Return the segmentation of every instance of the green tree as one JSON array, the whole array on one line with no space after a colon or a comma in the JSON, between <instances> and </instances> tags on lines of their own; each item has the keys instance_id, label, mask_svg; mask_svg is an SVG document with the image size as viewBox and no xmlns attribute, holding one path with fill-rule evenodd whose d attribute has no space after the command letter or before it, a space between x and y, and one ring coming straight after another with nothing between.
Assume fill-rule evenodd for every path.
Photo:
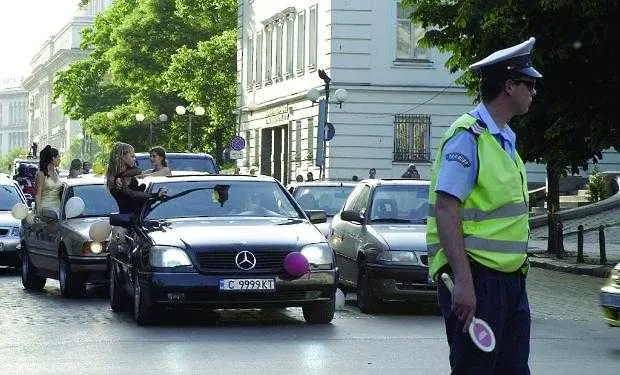
<instances>
[{"instance_id":1,"label":"green tree","mask_svg":"<svg viewBox=\"0 0 620 375\"><path fill-rule=\"evenodd\" d=\"M19 158L25 158L28 154L28 150L21 148L17 148L10 151L6 154L0 157L0 172L12 175L13 171L13 163L14 159Z\"/></svg>"},{"instance_id":2,"label":"green tree","mask_svg":"<svg viewBox=\"0 0 620 375\"><path fill-rule=\"evenodd\" d=\"M190 106L203 105L207 115L193 118L192 141L195 150L212 152L216 158L221 159L221 151L234 131L232 112L235 104L236 82L236 26L237 2L233 0L117 0L104 12L98 16L93 27L84 31L82 48L92 51L88 59L74 64L55 79L54 98L63 97L63 110L73 118L84 120L84 128L107 146L118 140L125 140L141 150L151 146L148 141L148 126L151 122L156 128L155 142L171 150L184 150L187 143L187 116L176 116L174 109L178 105ZM135 120L135 113L144 113L147 119L141 124ZM160 113L168 114L169 121L160 124L157 119Z\"/></svg>"},{"instance_id":3,"label":"green tree","mask_svg":"<svg viewBox=\"0 0 620 375\"><path fill-rule=\"evenodd\" d=\"M615 24L620 14L620 3L616 1L598 0L499 0L495 1L477 0L404 0L416 10L411 15L412 20L428 29L421 43L452 54L446 65L453 72L466 70L469 65L493 52L535 36L537 41L534 53L534 65L544 76L537 84L537 93L529 114L512 120L511 126L517 134L519 152L525 161L546 163L549 189L547 199L549 226L548 251L555 251L556 238L557 212L559 208L559 177L568 173L576 173L580 168L586 170L588 161L596 162L602 158L602 151L611 147L620 150L620 135L616 123L615 104L609 94L620 82L620 73L615 65L620 53L616 47L620 41L620 29L608 26ZM476 81L471 72L465 72L457 82L467 87L471 94L475 93Z\"/></svg>"}]
</instances>

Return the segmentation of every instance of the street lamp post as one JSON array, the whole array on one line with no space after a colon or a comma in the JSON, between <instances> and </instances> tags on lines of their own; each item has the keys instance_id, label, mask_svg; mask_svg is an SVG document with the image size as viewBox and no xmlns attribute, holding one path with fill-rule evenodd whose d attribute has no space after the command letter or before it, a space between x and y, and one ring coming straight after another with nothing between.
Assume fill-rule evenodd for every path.
<instances>
[{"instance_id":1,"label":"street lamp post","mask_svg":"<svg viewBox=\"0 0 620 375\"><path fill-rule=\"evenodd\" d=\"M182 116L187 113L188 117L188 152L191 152L192 146L192 116L201 116L205 114L205 109L200 106L193 107L193 109L189 108L180 105L175 108L175 112L179 115Z\"/></svg>"},{"instance_id":2,"label":"street lamp post","mask_svg":"<svg viewBox=\"0 0 620 375\"><path fill-rule=\"evenodd\" d=\"M149 143L152 147L153 144L154 132L153 125L154 127L154 121L149 121ZM136 120L140 123L142 123L145 119L146 118L144 114L140 113L139 113L135 115ZM162 113L158 117L160 123L164 123L168 121L168 117L167 115Z\"/></svg>"},{"instance_id":3,"label":"street lamp post","mask_svg":"<svg viewBox=\"0 0 620 375\"><path fill-rule=\"evenodd\" d=\"M317 128L317 153L315 165L320 168L320 179L326 179L326 155L327 139L326 134L328 127L332 125L328 122L328 114L329 104L338 104L342 109L342 103L347 100L348 92L344 89L337 89L334 94L335 102L329 102L330 97L331 79L324 70L320 69L318 71L319 76L324 82L323 93L319 90L315 88L310 89L307 94L307 98L314 103L319 103L319 112ZM321 98L322 93L325 98Z\"/></svg>"}]
</instances>

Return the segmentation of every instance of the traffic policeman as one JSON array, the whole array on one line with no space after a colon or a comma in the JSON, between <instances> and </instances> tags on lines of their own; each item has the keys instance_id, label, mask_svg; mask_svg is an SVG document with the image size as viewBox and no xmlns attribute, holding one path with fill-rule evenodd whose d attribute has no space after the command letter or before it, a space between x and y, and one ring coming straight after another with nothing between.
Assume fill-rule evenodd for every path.
<instances>
[{"instance_id":1,"label":"traffic policeman","mask_svg":"<svg viewBox=\"0 0 620 375\"><path fill-rule=\"evenodd\" d=\"M454 279L454 289L452 295L442 282L438 281L438 300L445 322L447 338L450 349L450 363L453 374L529 374L530 313L524 277L527 271L527 244L529 235L527 175L524 164L515 148L517 137L507 124L514 116L526 114L536 93L535 83L542 76L530 63L535 40L531 38L525 42L496 52L468 67L480 77L479 90L481 103L468 113L462 115L446 131L433 166L429 199L430 208L427 229L427 242L430 259L430 276L437 281L440 274L446 272ZM497 347L490 353L481 352L471 341L466 330L475 315L488 323L495 333Z\"/></svg>"}]
</instances>

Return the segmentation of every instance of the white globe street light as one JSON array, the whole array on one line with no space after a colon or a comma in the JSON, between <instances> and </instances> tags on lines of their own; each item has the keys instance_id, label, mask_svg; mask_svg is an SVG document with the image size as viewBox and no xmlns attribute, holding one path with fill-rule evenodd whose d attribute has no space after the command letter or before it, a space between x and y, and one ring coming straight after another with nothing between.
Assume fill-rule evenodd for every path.
<instances>
[{"instance_id":1,"label":"white globe street light","mask_svg":"<svg viewBox=\"0 0 620 375\"><path fill-rule=\"evenodd\" d=\"M145 117L145 115L141 113L139 113L135 115L135 117L136 121L140 122L144 121Z\"/></svg>"},{"instance_id":2,"label":"white globe street light","mask_svg":"<svg viewBox=\"0 0 620 375\"><path fill-rule=\"evenodd\" d=\"M201 106L194 106L192 110L181 105L180 105L175 108L176 113L181 116L187 113L188 117L188 151L191 152L192 146L192 118L195 114L195 116L201 116L205 114L205 109Z\"/></svg>"},{"instance_id":3,"label":"white globe street light","mask_svg":"<svg viewBox=\"0 0 620 375\"><path fill-rule=\"evenodd\" d=\"M336 102L340 104L346 101L348 97L348 93L346 89L337 89L334 94L334 98Z\"/></svg>"},{"instance_id":4,"label":"white globe street light","mask_svg":"<svg viewBox=\"0 0 620 375\"><path fill-rule=\"evenodd\" d=\"M309 100L313 102L316 102L320 96L321 94L319 90L315 88L311 88L307 93L306 95Z\"/></svg>"},{"instance_id":5,"label":"white globe street light","mask_svg":"<svg viewBox=\"0 0 620 375\"><path fill-rule=\"evenodd\" d=\"M194 111L195 115L200 116L204 115L205 114L205 110L202 106L198 106L194 108Z\"/></svg>"},{"instance_id":6,"label":"white globe street light","mask_svg":"<svg viewBox=\"0 0 620 375\"><path fill-rule=\"evenodd\" d=\"M167 122L168 120L168 116L165 114L160 114L159 117L160 122Z\"/></svg>"},{"instance_id":7,"label":"white globe street light","mask_svg":"<svg viewBox=\"0 0 620 375\"><path fill-rule=\"evenodd\" d=\"M186 108L184 106L180 105L175 108L175 112L179 115L184 115L186 112Z\"/></svg>"}]
</instances>

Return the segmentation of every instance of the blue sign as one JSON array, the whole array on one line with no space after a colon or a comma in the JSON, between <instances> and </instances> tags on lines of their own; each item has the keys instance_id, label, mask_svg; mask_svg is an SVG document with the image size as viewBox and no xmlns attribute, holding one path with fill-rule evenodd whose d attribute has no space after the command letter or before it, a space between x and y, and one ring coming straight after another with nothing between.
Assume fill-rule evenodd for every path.
<instances>
[{"instance_id":1,"label":"blue sign","mask_svg":"<svg viewBox=\"0 0 620 375\"><path fill-rule=\"evenodd\" d=\"M244 149L246 145L246 142L244 138L238 135L234 136L230 143L231 149L235 150L236 151L240 151Z\"/></svg>"},{"instance_id":2,"label":"blue sign","mask_svg":"<svg viewBox=\"0 0 620 375\"><path fill-rule=\"evenodd\" d=\"M332 123L328 122L326 122L325 125L325 141L329 141L332 140L335 135L335 129Z\"/></svg>"}]
</instances>

